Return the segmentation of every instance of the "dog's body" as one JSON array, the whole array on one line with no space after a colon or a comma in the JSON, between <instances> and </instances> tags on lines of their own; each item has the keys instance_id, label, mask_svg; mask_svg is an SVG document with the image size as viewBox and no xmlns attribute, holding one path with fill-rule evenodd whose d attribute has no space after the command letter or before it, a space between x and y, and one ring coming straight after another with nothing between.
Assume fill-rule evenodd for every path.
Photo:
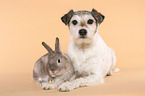
<instances>
[{"instance_id":1,"label":"dog's body","mask_svg":"<svg viewBox=\"0 0 145 96\"><path fill-rule=\"evenodd\" d=\"M113 69L116 62L116 58L114 53L112 49L108 47L98 33L96 33L94 37L94 39L91 45L89 45L82 47L79 46L74 44L73 39L70 43L68 49L68 54L72 61L75 68L76 72L79 72L79 74L84 74L82 73L86 74L87 73L88 75L92 74L96 74L102 78L108 74L112 73L112 67Z\"/></svg>"},{"instance_id":2,"label":"dog's body","mask_svg":"<svg viewBox=\"0 0 145 96\"><path fill-rule=\"evenodd\" d=\"M104 16L100 13L93 9L91 12L87 11L81 11L73 12L73 10L66 14L62 17L62 21L67 25L69 25L70 34L71 34L69 47L68 48L68 54L72 61L75 69L76 75L80 78L77 78L69 82L66 82L59 86L59 90L62 91L69 91L82 86L87 86L91 85L100 84L104 82L104 78L107 74L110 75L111 75L114 69L114 67L116 63L116 58L114 53L112 49L108 47L100 36L97 31L98 24L102 23L103 19L104 21Z\"/></svg>"}]
</instances>

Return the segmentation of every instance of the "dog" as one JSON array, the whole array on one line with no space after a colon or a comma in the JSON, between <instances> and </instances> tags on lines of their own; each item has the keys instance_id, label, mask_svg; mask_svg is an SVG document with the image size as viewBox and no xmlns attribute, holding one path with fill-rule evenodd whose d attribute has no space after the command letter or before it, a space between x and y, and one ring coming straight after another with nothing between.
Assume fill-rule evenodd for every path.
<instances>
[{"instance_id":1,"label":"dog","mask_svg":"<svg viewBox=\"0 0 145 96\"><path fill-rule=\"evenodd\" d=\"M71 10L61 18L62 22L66 25L68 25L70 33L70 42L68 48L68 55L72 61L75 69L76 75L79 77L71 81L68 81L62 84L58 87L60 91L70 91L77 88L84 86L87 86L100 84L104 83L104 77L107 75L112 75L113 72L116 72L120 70L118 68L114 68L116 63L116 57L114 51L106 45L104 41L100 36L98 33L98 25L102 23L105 17L105 16L100 13L94 9L91 10L93 11L79 11L73 12L75 11Z\"/></svg>"}]
</instances>

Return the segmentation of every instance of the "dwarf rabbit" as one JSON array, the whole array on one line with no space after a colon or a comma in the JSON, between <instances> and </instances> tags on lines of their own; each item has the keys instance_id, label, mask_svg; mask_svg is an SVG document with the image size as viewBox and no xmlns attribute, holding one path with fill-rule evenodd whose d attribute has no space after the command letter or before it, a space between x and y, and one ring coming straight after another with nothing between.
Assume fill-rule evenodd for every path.
<instances>
[{"instance_id":1,"label":"dwarf rabbit","mask_svg":"<svg viewBox=\"0 0 145 96\"><path fill-rule=\"evenodd\" d=\"M52 89L56 88L61 84L66 81L68 81L72 79L74 74L75 74L75 71L72 63L68 56L66 54L62 53L60 49L59 38L56 38L55 49L55 51L54 51L44 42L42 42L42 44L47 50L49 52L37 60L34 66L33 73L33 79L39 84L41 84L43 89Z\"/></svg>"}]
</instances>

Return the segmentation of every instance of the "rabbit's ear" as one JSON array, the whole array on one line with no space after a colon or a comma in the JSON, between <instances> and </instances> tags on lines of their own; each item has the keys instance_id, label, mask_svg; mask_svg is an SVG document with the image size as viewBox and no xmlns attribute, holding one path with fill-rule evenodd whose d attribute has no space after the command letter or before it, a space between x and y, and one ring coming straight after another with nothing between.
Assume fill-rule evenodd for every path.
<instances>
[{"instance_id":1,"label":"rabbit's ear","mask_svg":"<svg viewBox=\"0 0 145 96\"><path fill-rule=\"evenodd\" d=\"M60 52L61 52L60 43L59 44L59 39L60 38L56 37L55 47L55 51Z\"/></svg>"},{"instance_id":2,"label":"rabbit's ear","mask_svg":"<svg viewBox=\"0 0 145 96\"><path fill-rule=\"evenodd\" d=\"M44 42L42 42L42 45L46 48L49 53L52 53L54 51Z\"/></svg>"}]
</instances>

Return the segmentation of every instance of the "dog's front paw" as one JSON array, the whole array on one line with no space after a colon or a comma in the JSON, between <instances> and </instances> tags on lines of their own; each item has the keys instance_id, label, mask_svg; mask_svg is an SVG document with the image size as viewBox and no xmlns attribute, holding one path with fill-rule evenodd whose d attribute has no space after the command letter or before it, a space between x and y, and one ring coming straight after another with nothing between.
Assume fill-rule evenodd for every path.
<instances>
[{"instance_id":1,"label":"dog's front paw","mask_svg":"<svg viewBox=\"0 0 145 96\"><path fill-rule=\"evenodd\" d=\"M44 83L43 82L42 87L44 90L48 90L55 89L55 85L53 84Z\"/></svg>"},{"instance_id":2,"label":"dog's front paw","mask_svg":"<svg viewBox=\"0 0 145 96\"><path fill-rule=\"evenodd\" d=\"M75 89L75 88L74 84L69 83L71 82L66 82L62 84L58 87L58 88L59 91L63 92L67 92Z\"/></svg>"}]
</instances>

